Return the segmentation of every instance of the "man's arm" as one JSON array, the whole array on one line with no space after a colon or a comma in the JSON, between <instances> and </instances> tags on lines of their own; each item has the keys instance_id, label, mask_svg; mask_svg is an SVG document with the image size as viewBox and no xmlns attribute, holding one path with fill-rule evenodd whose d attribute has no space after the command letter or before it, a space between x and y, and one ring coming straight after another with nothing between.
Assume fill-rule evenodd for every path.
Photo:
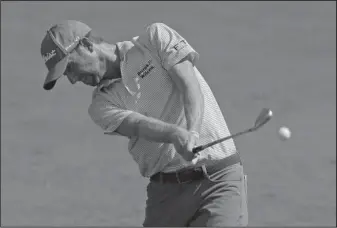
<instances>
[{"instance_id":1,"label":"man's arm","mask_svg":"<svg viewBox=\"0 0 337 228\"><path fill-rule=\"evenodd\" d=\"M195 63L199 57L199 55L177 31L162 23L154 23L147 27L147 31L150 44L158 53L159 58L161 61L163 66L169 73L171 78L180 91L183 96L185 114L187 122L187 130L192 131L200 132L200 128L203 115L204 101L199 82L195 74L194 67Z\"/></svg>"},{"instance_id":2,"label":"man's arm","mask_svg":"<svg viewBox=\"0 0 337 228\"><path fill-rule=\"evenodd\" d=\"M196 138L194 134L176 125L163 122L159 120L149 117L143 115L138 113L132 113L125 118L118 127L115 131L116 132L121 135L129 137L136 136L143 138L149 141L163 143L172 143L177 151L185 160L190 161L194 158L194 154L190 152L193 150L194 142L196 141L191 141L192 137ZM186 154L186 147L190 148Z\"/></svg>"},{"instance_id":3,"label":"man's arm","mask_svg":"<svg viewBox=\"0 0 337 228\"><path fill-rule=\"evenodd\" d=\"M180 135L182 130L179 126L171 124L149 117L143 115L139 113L134 112L126 117L115 131L119 134L128 137L137 136L145 139L150 141L166 143L175 143L177 139Z\"/></svg>"},{"instance_id":4,"label":"man's arm","mask_svg":"<svg viewBox=\"0 0 337 228\"><path fill-rule=\"evenodd\" d=\"M106 134L117 134L131 138L135 136L138 137L143 138L149 141L163 143L172 143L177 151L184 159L189 160L193 158L194 154L190 153L186 153L185 147L187 146L191 147L190 151L192 151L194 145L189 145L191 138L196 137L192 133L177 125L166 123L160 120L142 115L142 114L125 109L122 103L116 99L112 99L114 97L109 97L110 99L100 94L95 94L93 97L93 101L89 107L88 112L92 120L106 132Z\"/></svg>"},{"instance_id":5,"label":"man's arm","mask_svg":"<svg viewBox=\"0 0 337 228\"><path fill-rule=\"evenodd\" d=\"M143 138L150 141L169 143L176 143L176 140L185 136L185 130L177 125L166 123L160 120L152 118L130 110L125 109L122 103L118 99L110 100L99 94L94 97L92 104L89 107L88 112L92 120L106 132L106 134L114 134L116 133L122 136L131 137L135 136Z\"/></svg>"},{"instance_id":6,"label":"man's arm","mask_svg":"<svg viewBox=\"0 0 337 228\"><path fill-rule=\"evenodd\" d=\"M187 131L193 131L200 132L200 129L202 121L204 108L204 101L203 96L198 79L196 77L193 65L187 56L169 70L169 73L172 79L180 91L183 96L184 106L185 115L187 123Z\"/></svg>"},{"instance_id":7,"label":"man's arm","mask_svg":"<svg viewBox=\"0 0 337 228\"><path fill-rule=\"evenodd\" d=\"M145 139L149 141L163 143L172 143L177 151L185 160L190 161L195 155L191 153L186 153L185 147L187 146L190 141L193 134L182 128L176 125L167 123L150 117L145 116L139 113L133 112L125 117L124 118L113 132L117 133L122 136L131 137L136 136ZM96 121L97 124L104 126L104 124ZM192 151L194 144L190 146ZM111 117L111 115L108 116Z\"/></svg>"}]
</instances>

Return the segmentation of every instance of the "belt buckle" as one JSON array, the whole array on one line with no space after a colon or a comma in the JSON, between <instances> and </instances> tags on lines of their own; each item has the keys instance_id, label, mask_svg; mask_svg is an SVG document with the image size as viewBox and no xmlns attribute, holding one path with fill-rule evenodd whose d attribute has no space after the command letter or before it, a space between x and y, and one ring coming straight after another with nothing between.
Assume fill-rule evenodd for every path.
<instances>
[{"instance_id":1,"label":"belt buckle","mask_svg":"<svg viewBox=\"0 0 337 228\"><path fill-rule=\"evenodd\" d=\"M182 184L187 183L192 181L193 180L181 181L179 177L179 172L175 172L176 177L178 184Z\"/></svg>"},{"instance_id":2,"label":"belt buckle","mask_svg":"<svg viewBox=\"0 0 337 228\"><path fill-rule=\"evenodd\" d=\"M181 180L180 182L179 173L177 172L175 172L175 174L178 184L182 184Z\"/></svg>"},{"instance_id":3,"label":"belt buckle","mask_svg":"<svg viewBox=\"0 0 337 228\"><path fill-rule=\"evenodd\" d=\"M159 173L159 181L162 185L164 183L163 178L163 174L161 173Z\"/></svg>"}]
</instances>

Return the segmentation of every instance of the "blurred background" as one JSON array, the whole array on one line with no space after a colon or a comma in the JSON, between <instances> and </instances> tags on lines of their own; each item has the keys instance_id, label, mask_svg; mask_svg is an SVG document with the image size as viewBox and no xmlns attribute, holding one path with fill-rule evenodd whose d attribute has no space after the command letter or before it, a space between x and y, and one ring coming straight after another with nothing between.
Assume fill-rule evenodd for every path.
<instances>
[{"instance_id":1,"label":"blurred background","mask_svg":"<svg viewBox=\"0 0 337 228\"><path fill-rule=\"evenodd\" d=\"M1 211L2 225L24 226L85 226L141 226L143 222L147 180L140 175L136 164L127 151L127 139L103 135L103 131L93 123L86 112L91 100L92 89L81 84L72 86L66 78L60 79L53 91L44 91L42 87L47 71L40 55L40 44L48 28L59 21L69 19L79 20L86 23L111 43L126 40L138 35L146 25L155 22L163 22L178 31L201 54L197 66L213 90L232 133L252 125L261 108L267 107L274 111L273 120L256 133L243 136L236 140L248 176L249 226L330 226L336 224L336 2L175 2L22 2L1 2ZM277 130L283 125L292 129L292 138L284 143L278 139Z\"/></svg>"}]
</instances>

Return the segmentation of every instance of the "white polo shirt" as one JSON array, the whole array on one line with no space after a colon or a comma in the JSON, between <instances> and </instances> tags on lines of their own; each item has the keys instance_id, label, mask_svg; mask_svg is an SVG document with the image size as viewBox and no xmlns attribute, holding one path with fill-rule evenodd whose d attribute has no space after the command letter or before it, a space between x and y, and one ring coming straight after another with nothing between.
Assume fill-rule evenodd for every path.
<instances>
[{"instance_id":1,"label":"white polo shirt","mask_svg":"<svg viewBox=\"0 0 337 228\"><path fill-rule=\"evenodd\" d=\"M105 131L114 132L124 119L134 111L160 120L168 123L175 124L186 128L186 122L182 95L171 79L168 70L188 55L194 65L199 55L179 33L162 23L154 23L147 27L142 34L129 41L117 43L121 60L120 66L122 78L116 80L104 81L93 91L92 102L88 111L93 121ZM145 177L149 177L158 172L172 172L186 167L207 164L226 157L236 152L233 140L226 141L200 152L197 158L190 162L185 161L175 150L173 144L152 142L140 137L130 137L128 149L133 158L137 162L141 174ZM198 145L204 144L229 135L230 133L224 118L213 94L210 88L196 67L194 67L197 77L195 83L199 83L204 97L204 112Z\"/></svg>"}]
</instances>

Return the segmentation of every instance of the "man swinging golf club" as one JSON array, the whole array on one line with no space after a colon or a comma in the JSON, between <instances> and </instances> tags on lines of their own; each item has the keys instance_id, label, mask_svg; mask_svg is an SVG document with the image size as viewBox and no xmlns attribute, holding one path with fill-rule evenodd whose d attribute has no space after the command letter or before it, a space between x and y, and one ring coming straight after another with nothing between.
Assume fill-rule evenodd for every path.
<instances>
[{"instance_id":1,"label":"man swinging golf club","mask_svg":"<svg viewBox=\"0 0 337 228\"><path fill-rule=\"evenodd\" d=\"M95 87L89 109L89 114L94 122L110 135L121 135L129 138L129 151L138 165L141 174L150 180L147 189L146 211L143 226L218 226L246 226L248 222L246 180L241 162L233 140L229 139L193 154L193 148L230 135L227 125L215 98L208 84L195 66L199 55L177 31L162 23L154 23L148 26L136 36L127 41L111 44L95 34L90 27L80 21L66 21L50 27L41 44L41 54L49 71L44 83L44 89L49 90L53 88L57 80L63 75L67 77L71 83L81 82L87 85Z\"/></svg>"}]
</instances>

